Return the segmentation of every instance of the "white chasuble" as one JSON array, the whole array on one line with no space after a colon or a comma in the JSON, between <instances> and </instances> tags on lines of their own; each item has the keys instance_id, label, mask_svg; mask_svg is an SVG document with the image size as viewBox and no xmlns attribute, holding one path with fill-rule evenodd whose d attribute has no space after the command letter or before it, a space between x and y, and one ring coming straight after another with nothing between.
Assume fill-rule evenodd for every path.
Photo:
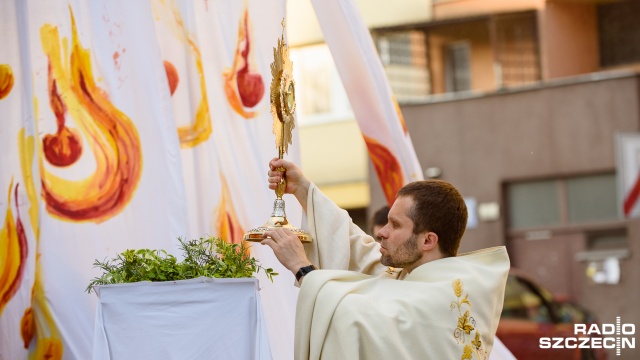
<instances>
[{"instance_id":1,"label":"white chasuble","mask_svg":"<svg viewBox=\"0 0 640 360\"><path fill-rule=\"evenodd\" d=\"M306 247L310 261L323 269L347 269L353 271L337 270L314 271L305 276L298 298L296 320L295 359L318 359L489 359L503 304L505 284L510 265L505 247L491 248L429 262L415 269L401 281L396 280L398 274L387 270L380 262L379 244L348 220L348 216L312 185L307 204L308 225L314 241Z\"/></svg>"}]
</instances>

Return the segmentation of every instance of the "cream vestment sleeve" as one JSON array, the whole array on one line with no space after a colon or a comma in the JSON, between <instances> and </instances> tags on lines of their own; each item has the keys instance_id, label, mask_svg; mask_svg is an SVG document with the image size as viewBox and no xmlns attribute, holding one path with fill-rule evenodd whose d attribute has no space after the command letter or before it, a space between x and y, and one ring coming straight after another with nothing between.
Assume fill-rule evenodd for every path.
<instances>
[{"instance_id":1,"label":"cream vestment sleeve","mask_svg":"<svg viewBox=\"0 0 640 360\"><path fill-rule=\"evenodd\" d=\"M307 204L307 229L313 238L312 242L304 245L309 260L317 267L323 269L338 269L355 271L366 274L379 274L388 269L380 263L380 245L371 237L354 224L346 211L340 208L322 193L315 185L311 184L309 190Z\"/></svg>"}]
</instances>

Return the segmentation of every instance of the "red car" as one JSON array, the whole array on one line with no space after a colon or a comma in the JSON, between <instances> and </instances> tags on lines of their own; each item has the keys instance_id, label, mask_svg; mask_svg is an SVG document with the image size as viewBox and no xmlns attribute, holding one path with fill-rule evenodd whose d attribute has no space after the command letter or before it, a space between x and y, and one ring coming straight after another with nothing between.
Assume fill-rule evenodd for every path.
<instances>
[{"instance_id":1,"label":"red car","mask_svg":"<svg viewBox=\"0 0 640 360\"><path fill-rule=\"evenodd\" d=\"M556 359L561 360L604 360L608 358L605 349L575 348L541 348L540 339L545 337L554 338L578 337L574 332L574 323L585 324L597 323L595 317L587 311L572 303L557 301L549 291L538 285L518 270L512 269L507 280L503 310L497 331L497 336L518 360Z\"/></svg>"}]
</instances>

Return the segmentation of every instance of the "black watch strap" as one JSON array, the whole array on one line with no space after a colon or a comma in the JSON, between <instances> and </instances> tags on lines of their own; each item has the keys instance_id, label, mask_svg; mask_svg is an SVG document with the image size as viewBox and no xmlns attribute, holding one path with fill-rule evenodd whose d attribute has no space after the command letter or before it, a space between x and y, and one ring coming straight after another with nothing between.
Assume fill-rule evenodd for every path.
<instances>
[{"instance_id":1,"label":"black watch strap","mask_svg":"<svg viewBox=\"0 0 640 360\"><path fill-rule=\"evenodd\" d=\"M314 265L308 265L310 266L301 267L296 274L296 280L299 282L302 277L306 275L312 271L316 269Z\"/></svg>"}]
</instances>

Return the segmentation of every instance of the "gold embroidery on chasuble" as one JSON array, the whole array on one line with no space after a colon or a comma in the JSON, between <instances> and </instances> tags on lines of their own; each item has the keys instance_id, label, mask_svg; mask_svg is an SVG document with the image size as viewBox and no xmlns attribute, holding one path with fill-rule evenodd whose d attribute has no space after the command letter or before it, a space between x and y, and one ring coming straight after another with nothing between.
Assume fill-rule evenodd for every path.
<instances>
[{"instance_id":1,"label":"gold embroidery on chasuble","mask_svg":"<svg viewBox=\"0 0 640 360\"><path fill-rule=\"evenodd\" d=\"M462 350L461 360L472 360L475 354L478 360L486 360L488 356L480 339L480 334L476 326L476 321L471 315L472 305L468 298L469 294L464 294L463 282L459 279L455 279L452 283L453 291L457 299L451 302L450 307L450 311L457 310L458 314L457 324L453 332L454 337L459 344L464 346ZM471 335L474 331L474 336Z\"/></svg>"},{"instance_id":2,"label":"gold embroidery on chasuble","mask_svg":"<svg viewBox=\"0 0 640 360\"><path fill-rule=\"evenodd\" d=\"M387 267L387 269L382 275L389 278L397 280L403 280L405 277L407 273L401 268Z\"/></svg>"}]
</instances>

